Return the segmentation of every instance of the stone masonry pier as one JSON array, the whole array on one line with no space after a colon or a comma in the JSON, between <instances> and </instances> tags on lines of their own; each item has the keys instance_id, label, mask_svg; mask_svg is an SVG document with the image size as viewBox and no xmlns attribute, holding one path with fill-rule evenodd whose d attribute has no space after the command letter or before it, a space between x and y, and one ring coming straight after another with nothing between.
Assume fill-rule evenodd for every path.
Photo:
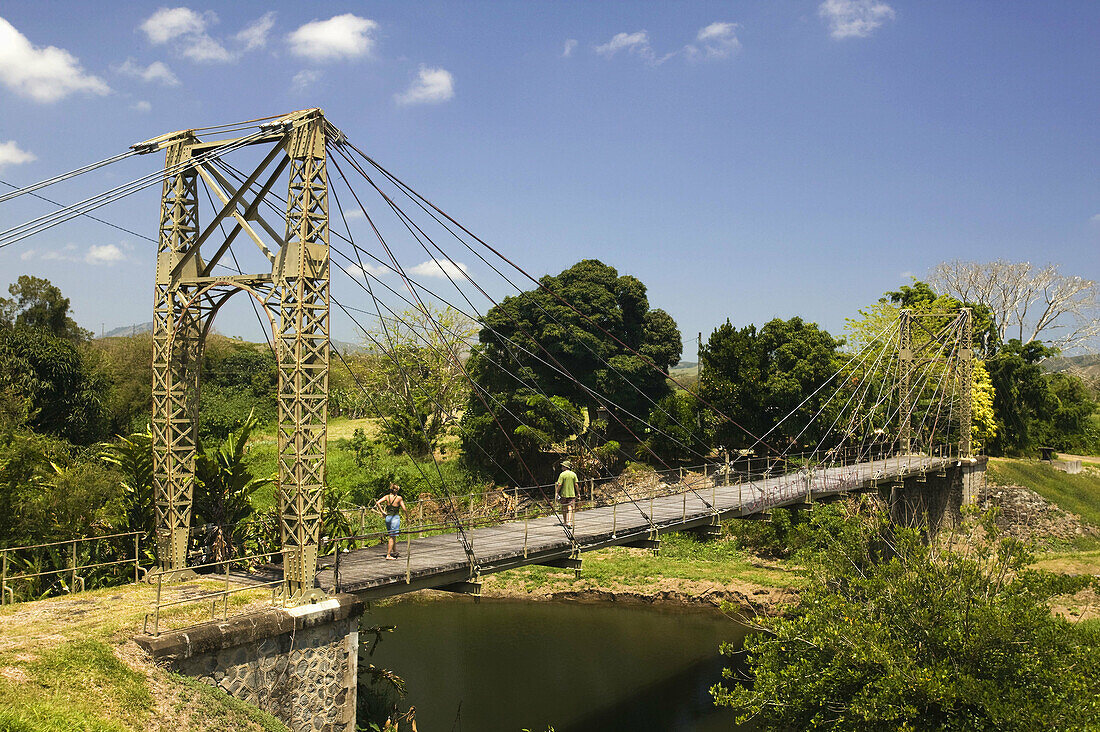
<instances>
[{"instance_id":1,"label":"stone masonry pier","mask_svg":"<svg viewBox=\"0 0 1100 732\"><path fill-rule=\"evenodd\" d=\"M217 686L236 697L272 714L296 732L355 732L359 618L364 604L353 595L338 595L317 603L294 608L265 608L221 622L209 622L183 630L166 632L158 636L139 636L134 640L159 662L180 673Z\"/></svg>"}]
</instances>

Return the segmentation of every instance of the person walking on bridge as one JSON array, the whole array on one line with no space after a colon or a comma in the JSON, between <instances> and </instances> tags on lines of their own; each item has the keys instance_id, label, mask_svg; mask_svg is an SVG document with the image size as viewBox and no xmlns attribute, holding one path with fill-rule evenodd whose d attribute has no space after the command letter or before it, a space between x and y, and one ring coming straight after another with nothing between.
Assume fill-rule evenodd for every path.
<instances>
[{"instance_id":1,"label":"person walking on bridge","mask_svg":"<svg viewBox=\"0 0 1100 732\"><path fill-rule=\"evenodd\" d=\"M555 486L555 499L560 501L565 524L571 531L573 529L576 500L576 486L578 478L571 465L570 460L564 460L561 464L562 470L557 479Z\"/></svg>"},{"instance_id":2,"label":"person walking on bridge","mask_svg":"<svg viewBox=\"0 0 1100 732\"><path fill-rule=\"evenodd\" d=\"M406 510L406 506L400 494L401 487L393 482L390 487L390 492L376 501L376 508L384 518L387 532L387 549L386 560L393 560L397 558L396 545L396 540L399 534L401 520L400 515L402 511Z\"/></svg>"}]
</instances>

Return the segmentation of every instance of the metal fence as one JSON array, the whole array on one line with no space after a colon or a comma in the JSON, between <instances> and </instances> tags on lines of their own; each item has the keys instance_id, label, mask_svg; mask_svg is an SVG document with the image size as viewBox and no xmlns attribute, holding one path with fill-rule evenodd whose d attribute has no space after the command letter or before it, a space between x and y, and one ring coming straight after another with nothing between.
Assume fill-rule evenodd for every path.
<instances>
[{"instance_id":1,"label":"metal fence","mask_svg":"<svg viewBox=\"0 0 1100 732\"><path fill-rule=\"evenodd\" d=\"M123 584L130 581L131 571L117 571L122 567L132 565L132 580L137 583L150 569L142 564L141 542L144 532L125 532L30 545L0 548L0 605L13 603L20 599L34 599L59 594L73 593L87 589Z\"/></svg>"}]
</instances>

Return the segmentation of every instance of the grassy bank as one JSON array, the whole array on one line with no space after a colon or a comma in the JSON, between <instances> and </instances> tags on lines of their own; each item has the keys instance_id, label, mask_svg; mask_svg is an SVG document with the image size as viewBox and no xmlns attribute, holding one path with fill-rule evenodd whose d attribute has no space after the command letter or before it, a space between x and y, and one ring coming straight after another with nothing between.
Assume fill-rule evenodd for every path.
<instances>
[{"instance_id":1,"label":"grassy bank","mask_svg":"<svg viewBox=\"0 0 1100 732\"><path fill-rule=\"evenodd\" d=\"M794 562L765 560L739 547L737 541L728 534L717 540L703 541L688 533L663 535L658 556L645 549L614 547L584 554L581 577L576 579L574 571L548 567L528 566L484 578L484 592L488 595L520 598L527 597L543 599L564 593L609 592L648 597L669 596L698 597L713 595L719 598L730 595L750 598L761 604L778 605L792 600L791 591L803 586L803 576Z\"/></svg>"},{"instance_id":2,"label":"grassy bank","mask_svg":"<svg viewBox=\"0 0 1100 732\"><path fill-rule=\"evenodd\" d=\"M1042 462L1001 458L991 458L988 467L987 479L995 485L1020 485L1035 491L1064 510L1077 514L1085 521L1095 526L1100 526L1100 471L1090 466L1079 474L1069 475Z\"/></svg>"},{"instance_id":3,"label":"grassy bank","mask_svg":"<svg viewBox=\"0 0 1100 732\"><path fill-rule=\"evenodd\" d=\"M82 729L91 732L213 730L286 731L286 727L272 716L247 705L208 685L167 672L151 663L130 638L141 631L144 618L155 596L155 588L147 585L130 585L0 608L0 730L7 732L65 732ZM209 613L208 605L190 605L162 615L162 620L180 623L198 620ZM197 592L203 583L188 583L165 588L165 599ZM264 591L253 597L238 595L235 604L239 607L258 600Z\"/></svg>"}]
</instances>

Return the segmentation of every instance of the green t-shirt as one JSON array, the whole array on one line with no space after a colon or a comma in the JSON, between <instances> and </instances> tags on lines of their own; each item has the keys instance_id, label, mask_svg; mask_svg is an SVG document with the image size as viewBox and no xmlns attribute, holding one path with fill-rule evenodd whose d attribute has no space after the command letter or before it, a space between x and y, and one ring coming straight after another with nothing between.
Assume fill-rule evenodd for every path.
<instances>
[{"instance_id":1,"label":"green t-shirt","mask_svg":"<svg viewBox=\"0 0 1100 732\"><path fill-rule=\"evenodd\" d=\"M557 480L556 485L560 490L560 498L574 498L576 495L575 488L577 480L577 475L571 470L566 469L562 471Z\"/></svg>"}]
</instances>

